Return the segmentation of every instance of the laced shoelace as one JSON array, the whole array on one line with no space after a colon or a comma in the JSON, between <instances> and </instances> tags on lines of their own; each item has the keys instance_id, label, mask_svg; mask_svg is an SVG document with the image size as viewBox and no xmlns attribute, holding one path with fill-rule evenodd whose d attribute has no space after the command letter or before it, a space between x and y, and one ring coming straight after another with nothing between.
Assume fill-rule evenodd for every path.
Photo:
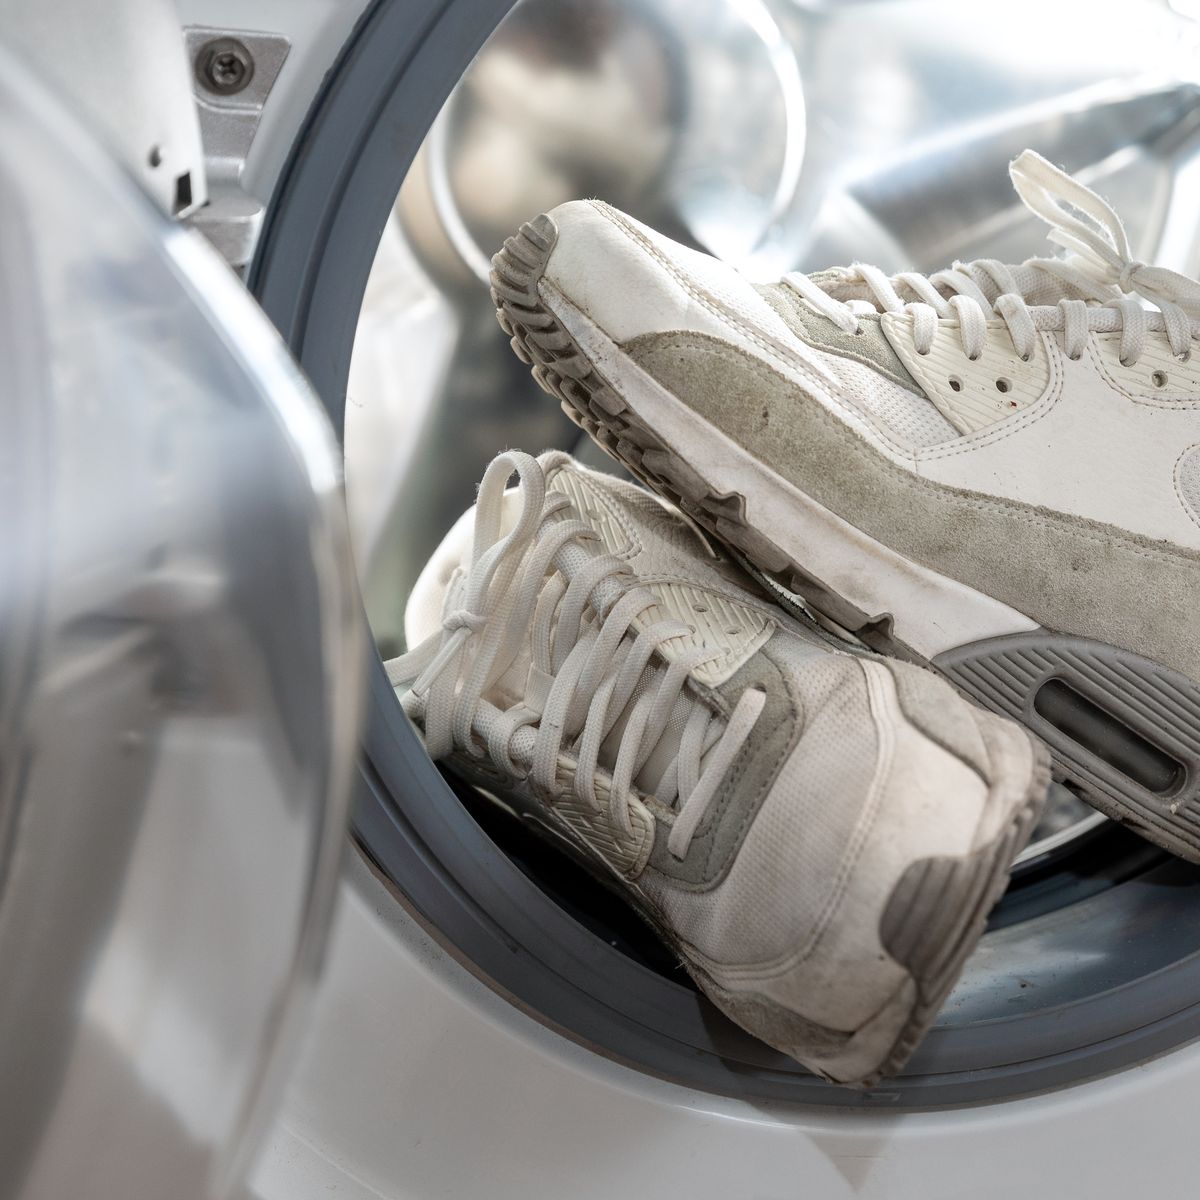
<instances>
[{"instance_id":1,"label":"laced shoelace","mask_svg":"<svg viewBox=\"0 0 1200 1200\"><path fill-rule=\"evenodd\" d=\"M1120 361L1128 367L1138 362L1151 332L1165 332L1173 355L1185 362L1191 357L1191 342L1200 332L1200 283L1175 272L1133 260L1126 233L1118 215L1103 199L1032 150L1026 150L1009 165L1013 186L1026 207L1050 224L1049 240L1069 252L1066 258L1033 258L1020 265L1023 287L1011 267L991 259L958 264L927 277L914 271L889 277L877 267L858 263L837 276L836 285L862 285L873 299L841 301L804 273L790 272L783 280L846 333L861 333L860 315L867 312L907 312L912 315L914 349L928 355L940 320L957 321L962 348L968 359L977 360L985 346L988 318L993 313L1005 322L1016 353L1026 362L1033 354L1038 331L1062 331L1065 354L1076 360L1083 354L1089 332L1121 332ZM1025 295L1048 283L1067 294L1054 305L1030 306ZM1158 308L1150 313L1137 297Z\"/></svg>"},{"instance_id":2,"label":"laced shoelace","mask_svg":"<svg viewBox=\"0 0 1200 1200\"><path fill-rule=\"evenodd\" d=\"M721 782L753 728L766 700L762 690L746 689L726 720L685 687L693 669L723 653L702 646L662 656L662 647L695 631L675 619L657 619L658 602L615 555L596 552L597 533L573 515L568 497L548 493L543 467L528 454L510 450L491 462L479 487L470 567L448 590L441 630L386 666L393 686L408 685L401 698L406 711L423 729L427 751L435 761L457 750L492 763L515 779L527 779L551 805L567 786L595 813L607 802L611 822L627 837L634 833L628 805L639 772L673 726L680 740L653 789L657 800L670 807L680 800L668 842L669 852L682 859ZM533 655L519 702L504 710L484 697L525 652ZM505 485L514 472L519 476L517 523L500 537ZM611 774L600 768L601 748L620 720L625 721ZM572 780L560 761L565 745L576 755Z\"/></svg>"}]
</instances>

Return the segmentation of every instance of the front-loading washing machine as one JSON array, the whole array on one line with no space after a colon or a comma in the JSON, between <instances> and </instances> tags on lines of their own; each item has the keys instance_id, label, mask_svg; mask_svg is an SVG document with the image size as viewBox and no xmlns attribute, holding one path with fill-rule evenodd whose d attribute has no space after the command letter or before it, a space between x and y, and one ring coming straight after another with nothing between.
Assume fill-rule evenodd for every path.
<instances>
[{"instance_id":1,"label":"front-loading washing machine","mask_svg":"<svg viewBox=\"0 0 1200 1200\"><path fill-rule=\"evenodd\" d=\"M180 12L208 172L210 203L192 219L237 269L312 381L345 447L348 506L363 607L382 657L401 650L404 600L425 557L465 506L484 463L505 445L590 451L534 392L495 326L485 280L490 252L522 219L575 195L600 195L674 237L762 275L856 259L924 270L983 254L1019 260L1039 235L1003 187L1006 160L1029 144L1078 173L1128 213L1140 257L1195 274L1200 264L1197 214L1199 14L1181 2L953 4L937 0L523 0L254 0L181 0ZM313 1017L280 1110L248 1186L257 1198L615 1195L880 1197L1123 1196L1136 1187L1189 1188L1188 1111L1200 1092L1200 874L1091 814L1062 789L936 1026L902 1075L867 1093L825 1084L721 1018L634 918L508 817L435 771L402 714L376 654L368 666L368 700L340 898Z\"/></svg>"}]
</instances>

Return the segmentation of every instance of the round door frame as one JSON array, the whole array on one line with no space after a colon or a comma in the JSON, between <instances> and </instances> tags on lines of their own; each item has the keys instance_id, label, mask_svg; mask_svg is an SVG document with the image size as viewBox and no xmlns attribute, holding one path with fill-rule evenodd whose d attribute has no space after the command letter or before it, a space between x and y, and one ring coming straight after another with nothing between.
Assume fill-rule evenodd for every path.
<instances>
[{"instance_id":1,"label":"round door frame","mask_svg":"<svg viewBox=\"0 0 1200 1200\"><path fill-rule=\"evenodd\" d=\"M406 722L377 657L371 670L368 725L363 744L353 823L356 840L448 950L524 1010L599 1053L692 1088L755 1099L821 1106L932 1108L991 1101L1056 1088L1137 1064L1200 1036L1200 922L1185 915L1200 902L1200 872L1183 864L1136 852L1129 879L1101 889L1084 887L1072 907L1013 922L985 937L970 986L926 1040L903 1075L869 1094L828 1085L727 1023L696 992L648 970L587 931L550 899L498 849L455 799ZM313 382L340 434L358 313L380 238L409 165L449 93L513 0L376 0L367 7L311 107L272 198L247 283Z\"/></svg>"}]
</instances>

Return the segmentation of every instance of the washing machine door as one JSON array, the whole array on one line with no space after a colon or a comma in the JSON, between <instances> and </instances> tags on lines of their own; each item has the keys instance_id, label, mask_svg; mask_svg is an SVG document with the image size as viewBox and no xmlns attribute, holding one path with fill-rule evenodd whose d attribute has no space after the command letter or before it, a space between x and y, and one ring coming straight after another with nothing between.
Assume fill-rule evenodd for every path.
<instances>
[{"instance_id":1,"label":"washing machine door","mask_svg":"<svg viewBox=\"0 0 1200 1200\"><path fill-rule=\"evenodd\" d=\"M224 1195L238 1176L274 1098L322 946L338 863L358 724L360 643L343 524L340 476L328 426L279 340L233 276L198 237L174 226L0 40L0 906L0 1196L117 1200Z\"/></svg>"}]
</instances>

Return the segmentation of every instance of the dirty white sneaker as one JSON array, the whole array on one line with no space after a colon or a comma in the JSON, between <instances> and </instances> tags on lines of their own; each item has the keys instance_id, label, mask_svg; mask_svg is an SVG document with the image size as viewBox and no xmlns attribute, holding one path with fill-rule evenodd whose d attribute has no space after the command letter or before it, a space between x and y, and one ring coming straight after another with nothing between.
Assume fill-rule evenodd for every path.
<instances>
[{"instance_id":1,"label":"dirty white sneaker","mask_svg":"<svg viewBox=\"0 0 1200 1200\"><path fill-rule=\"evenodd\" d=\"M1019 726L977 709L929 672L910 664L845 653L742 586L740 572L715 556L687 521L640 488L582 468L565 455L508 452L488 467L476 505L451 531L420 577L405 614L410 651L387 668L432 757L498 798L626 897L677 952L705 994L741 1026L830 1079L865 1084L900 1067L937 1013L1036 819L1049 778L1048 757ZM520 485L503 491L513 471Z\"/></svg>"},{"instance_id":2,"label":"dirty white sneaker","mask_svg":"<svg viewBox=\"0 0 1200 1200\"><path fill-rule=\"evenodd\" d=\"M598 442L781 587L874 647L934 665L979 702L1028 724L1053 750L1059 773L1102 810L1178 854L1200 862L1200 353L1200 283L1132 260L1121 221L1100 198L1028 150L1012 164L1012 180L1027 206L1051 224L1051 239L1072 253L1010 267L991 260L960 264L928 277L911 272L892 277L862 264L756 286L712 258L676 245L598 201L568 203L526 225L494 259L493 291L502 324L539 381Z\"/></svg>"}]
</instances>

